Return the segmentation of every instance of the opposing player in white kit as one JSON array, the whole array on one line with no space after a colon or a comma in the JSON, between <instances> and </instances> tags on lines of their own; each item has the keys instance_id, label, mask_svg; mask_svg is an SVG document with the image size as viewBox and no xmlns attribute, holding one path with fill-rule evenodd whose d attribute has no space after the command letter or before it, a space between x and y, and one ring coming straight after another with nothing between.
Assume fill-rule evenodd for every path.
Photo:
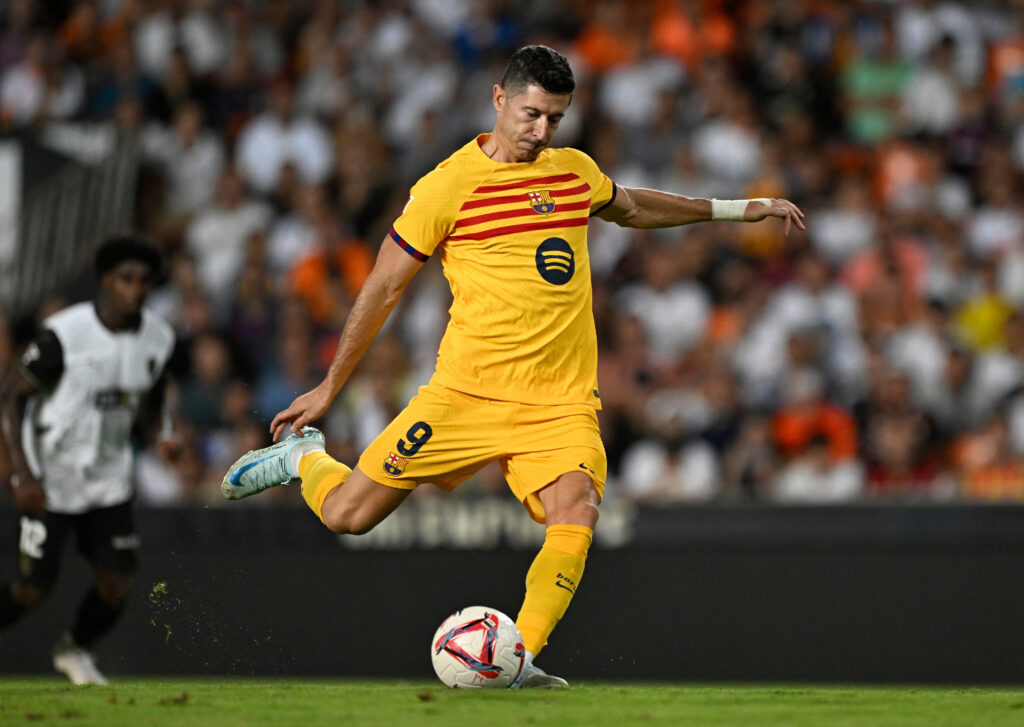
<instances>
[{"instance_id":1,"label":"opposing player in white kit","mask_svg":"<svg viewBox=\"0 0 1024 727\"><path fill-rule=\"evenodd\" d=\"M146 240L132 236L117 236L104 241L94 257L100 287L94 300L73 305L45 319L40 335L26 348L20 364L0 386L0 446L6 447L13 470L9 487L20 514L19 569L15 579L0 585L0 628L10 625L47 596L55 582L67 539L74 534L78 550L94 569L95 585L84 595L72 625L54 649L54 666L77 684L106 684L96 666L89 648L113 627L121 614L137 562L138 537L133 521L132 428L170 434L162 407L165 379L163 372L174 346L174 333L168 324L142 307L162 264L159 250Z\"/></svg>"}]
</instances>

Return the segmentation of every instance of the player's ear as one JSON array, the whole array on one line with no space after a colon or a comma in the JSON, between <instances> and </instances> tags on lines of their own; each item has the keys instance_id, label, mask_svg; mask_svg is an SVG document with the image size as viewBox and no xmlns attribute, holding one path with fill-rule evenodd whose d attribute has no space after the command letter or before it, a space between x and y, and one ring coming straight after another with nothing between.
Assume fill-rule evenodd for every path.
<instances>
[{"instance_id":1,"label":"player's ear","mask_svg":"<svg viewBox=\"0 0 1024 727\"><path fill-rule=\"evenodd\" d=\"M502 112L507 97L503 88L499 84L495 84L493 88L493 105L498 112Z\"/></svg>"}]
</instances>

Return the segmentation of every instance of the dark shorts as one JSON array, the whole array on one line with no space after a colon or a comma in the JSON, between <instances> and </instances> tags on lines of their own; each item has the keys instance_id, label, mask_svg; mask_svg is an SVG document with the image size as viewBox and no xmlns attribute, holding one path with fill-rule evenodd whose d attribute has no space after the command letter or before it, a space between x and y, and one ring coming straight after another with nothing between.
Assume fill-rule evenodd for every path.
<instances>
[{"instance_id":1,"label":"dark shorts","mask_svg":"<svg viewBox=\"0 0 1024 727\"><path fill-rule=\"evenodd\" d=\"M101 508L73 515L48 512L41 516L37 513L19 513L19 582L48 588L56 581L67 542L74 534L79 553L96 569L122 575L129 575L137 570L139 538L135 528L132 501L111 507Z\"/></svg>"}]
</instances>

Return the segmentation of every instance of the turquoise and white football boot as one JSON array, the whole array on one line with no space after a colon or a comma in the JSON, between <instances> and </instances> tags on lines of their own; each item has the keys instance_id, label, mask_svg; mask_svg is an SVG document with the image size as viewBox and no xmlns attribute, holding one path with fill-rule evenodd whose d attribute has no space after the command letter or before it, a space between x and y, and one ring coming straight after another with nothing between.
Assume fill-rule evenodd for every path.
<instances>
[{"instance_id":1,"label":"turquoise and white football boot","mask_svg":"<svg viewBox=\"0 0 1024 727\"><path fill-rule=\"evenodd\" d=\"M226 499L237 500L256 494L272 487L292 484L299 480L297 469L298 461L301 456L312 451L325 451L325 436L316 428L307 426L302 429L303 436L293 434L281 441L264 448L250 451L237 460L229 469L222 481L221 492Z\"/></svg>"}]
</instances>

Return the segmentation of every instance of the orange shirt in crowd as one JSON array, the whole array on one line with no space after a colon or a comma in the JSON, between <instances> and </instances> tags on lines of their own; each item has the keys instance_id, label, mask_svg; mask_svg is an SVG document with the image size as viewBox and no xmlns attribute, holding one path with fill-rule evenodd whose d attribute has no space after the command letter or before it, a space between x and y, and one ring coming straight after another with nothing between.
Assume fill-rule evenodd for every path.
<instances>
[{"instance_id":1,"label":"orange shirt in crowd","mask_svg":"<svg viewBox=\"0 0 1024 727\"><path fill-rule=\"evenodd\" d=\"M965 498L977 500L1024 500L1024 464L1018 459L985 465L977 469L965 472L962 478L962 493Z\"/></svg>"},{"instance_id":2,"label":"orange shirt in crowd","mask_svg":"<svg viewBox=\"0 0 1024 727\"><path fill-rule=\"evenodd\" d=\"M373 267L374 259L367 247L358 239L349 239L303 259L293 267L290 277L290 284L293 294L305 300L312 316L319 324L335 324L332 314L337 306L337 294L331 280L338 281L349 298L354 300Z\"/></svg>"},{"instance_id":3,"label":"orange shirt in crowd","mask_svg":"<svg viewBox=\"0 0 1024 727\"><path fill-rule=\"evenodd\" d=\"M686 13L686 4L676 0L659 0L651 23L650 44L657 53L678 59L691 71L697 67L701 57L726 55L735 47L736 29L731 19L717 7L718 3L705 3L695 18Z\"/></svg>"},{"instance_id":4,"label":"orange shirt in crowd","mask_svg":"<svg viewBox=\"0 0 1024 727\"><path fill-rule=\"evenodd\" d=\"M833 404L823 403L815 406L788 409L784 408L776 415L772 423L773 437L777 446L783 454L790 456L800 453L817 435L827 439L829 456L832 461L844 461L857 455L858 441L855 420L846 412Z\"/></svg>"}]
</instances>

